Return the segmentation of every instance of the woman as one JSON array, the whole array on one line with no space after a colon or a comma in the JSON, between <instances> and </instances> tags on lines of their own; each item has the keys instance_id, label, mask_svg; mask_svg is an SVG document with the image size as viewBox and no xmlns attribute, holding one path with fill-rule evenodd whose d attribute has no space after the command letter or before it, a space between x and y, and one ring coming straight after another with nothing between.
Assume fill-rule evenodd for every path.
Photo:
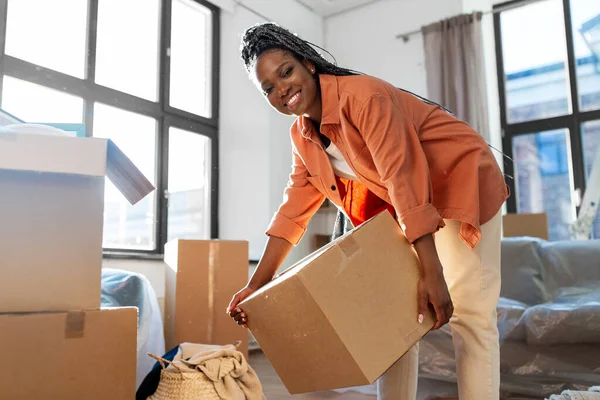
<instances>
[{"instance_id":1,"label":"woman","mask_svg":"<svg viewBox=\"0 0 600 400\"><path fill-rule=\"evenodd\" d=\"M291 128L293 165L283 202L267 230L268 241L258 266L249 283L234 296L227 311L238 324L246 326L248 317L238 306L239 302L271 280L292 247L300 241L311 219L326 197L343 209L355 226L386 209L396 217L407 239L413 244L421 262L421 280L419 284L419 311L415 317L420 323L430 302L438 318L434 330L450 322L456 354L460 400L486 400L499 398L499 350L496 309L500 288L500 209L509 194L503 176L488 145L477 132L441 107L378 79L335 66L322 57L305 41L275 24L266 23L249 28L242 39L242 58L249 74L273 108L283 114L298 116ZM416 394L419 346L415 346L379 379L378 384L378 399L414 399Z\"/></svg>"}]
</instances>

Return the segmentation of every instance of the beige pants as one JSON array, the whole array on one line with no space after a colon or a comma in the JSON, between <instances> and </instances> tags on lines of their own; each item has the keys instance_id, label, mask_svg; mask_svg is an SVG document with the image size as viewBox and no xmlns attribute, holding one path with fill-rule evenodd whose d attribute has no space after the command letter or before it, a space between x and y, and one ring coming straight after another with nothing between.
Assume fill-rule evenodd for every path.
<instances>
[{"instance_id":1,"label":"beige pants","mask_svg":"<svg viewBox=\"0 0 600 400\"><path fill-rule=\"evenodd\" d=\"M501 211L494 218L481 226L482 238L472 251L462 242L459 236L460 221L445 220L446 226L435 234L435 243L443 268L444 274L455 309L450 323L457 365L457 375L460 400L499 400L499 343L496 310L500 292L500 259ZM411 400L416 399L418 371L418 344L390 368L377 382L378 400Z\"/></svg>"}]
</instances>

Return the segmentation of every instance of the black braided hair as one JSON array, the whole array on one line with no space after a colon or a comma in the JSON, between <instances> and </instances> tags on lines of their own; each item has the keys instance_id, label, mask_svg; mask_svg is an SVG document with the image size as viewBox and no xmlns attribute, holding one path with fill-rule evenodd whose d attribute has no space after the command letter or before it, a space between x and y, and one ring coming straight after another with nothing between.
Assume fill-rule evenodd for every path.
<instances>
[{"instance_id":1,"label":"black braided hair","mask_svg":"<svg viewBox=\"0 0 600 400\"><path fill-rule=\"evenodd\" d=\"M302 39L288 30L272 22L267 22L252 26L246 30L242 38L241 45L241 57L245 65L247 71L249 72L257 58L264 52L271 49L280 49L288 52L301 61L307 60L313 63L317 73L334 75L338 76L357 75L362 73L348 69L339 67L335 64L328 61L311 46L327 51L320 47Z\"/></svg>"}]
</instances>

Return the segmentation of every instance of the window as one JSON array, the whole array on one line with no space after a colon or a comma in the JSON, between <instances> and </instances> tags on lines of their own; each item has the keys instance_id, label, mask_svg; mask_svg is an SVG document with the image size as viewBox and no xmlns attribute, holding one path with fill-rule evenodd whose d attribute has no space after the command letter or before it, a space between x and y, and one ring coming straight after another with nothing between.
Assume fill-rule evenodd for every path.
<instances>
[{"instance_id":1,"label":"window","mask_svg":"<svg viewBox=\"0 0 600 400\"><path fill-rule=\"evenodd\" d=\"M1 104L2 108L21 119L30 122L40 122L50 123L54 122L67 123L81 123L83 120L83 99L66 93L5 75L3 78Z\"/></svg>"},{"instance_id":2,"label":"window","mask_svg":"<svg viewBox=\"0 0 600 400\"><path fill-rule=\"evenodd\" d=\"M516 194L518 199L517 212L524 213L535 213L544 212L548 213L549 236L556 240L569 240L569 224L573 223L572 190L572 184L568 170L568 158L565 150L569 131L564 130L549 131L519 135L514 138L512 152L515 163L515 176Z\"/></svg>"},{"instance_id":3,"label":"window","mask_svg":"<svg viewBox=\"0 0 600 400\"><path fill-rule=\"evenodd\" d=\"M210 164L211 144L210 139L182 129L170 127L168 144L169 156L168 213L168 240L178 237L184 237L190 239L205 239L209 237L210 227L210 200L211 188L207 184L210 180Z\"/></svg>"},{"instance_id":4,"label":"window","mask_svg":"<svg viewBox=\"0 0 600 400\"><path fill-rule=\"evenodd\" d=\"M582 124L582 131L581 131L584 153L584 157L586 182L589 182L589 178L591 174L594 161L599 160L598 152L600 152L600 120L590 121ZM593 237L600 238L600 213L597 212L592 229ZM600 165L595 165L594 168L600 168Z\"/></svg>"},{"instance_id":5,"label":"window","mask_svg":"<svg viewBox=\"0 0 600 400\"><path fill-rule=\"evenodd\" d=\"M86 1L76 0L46 1L34 0L8 0L5 53L8 55L79 78L85 78L86 27L88 7Z\"/></svg>"},{"instance_id":6,"label":"window","mask_svg":"<svg viewBox=\"0 0 600 400\"><path fill-rule=\"evenodd\" d=\"M576 218L595 152L600 151L597 138L598 126L596 121L600 118L600 2L593 0L520 0L494 6L498 77L504 152L515 161L506 165L505 172L514 178L509 184L514 195L508 199L508 212L547 212L551 240L570 239L569 228ZM597 217L592 235L600 238Z\"/></svg>"},{"instance_id":7,"label":"window","mask_svg":"<svg viewBox=\"0 0 600 400\"><path fill-rule=\"evenodd\" d=\"M158 100L158 88L160 0L129 0L125 1L99 0L98 9L96 63L95 76L96 83L153 101ZM191 36L190 41L203 41L203 36Z\"/></svg>"},{"instance_id":8,"label":"window","mask_svg":"<svg viewBox=\"0 0 600 400\"><path fill-rule=\"evenodd\" d=\"M211 52L211 20L206 8L200 7L192 0L172 0L172 23L170 57L171 62L170 77L171 81L170 90L170 105L189 112L207 117L211 117L211 82L208 78L211 74L210 57L206 56ZM205 37L203 41L192 40L196 37Z\"/></svg>"},{"instance_id":9,"label":"window","mask_svg":"<svg viewBox=\"0 0 600 400\"><path fill-rule=\"evenodd\" d=\"M45 123L85 123L88 136L111 138L158 189L132 207L110 181L106 179L103 246L106 254L135 256L162 255L165 242L173 238L206 239L217 237L217 127L218 81L213 72L218 64L219 9L205 0L62 0L58 3L45 0L0 0L0 22L6 18L6 24L0 24L0 62L0 105L8 112L28 122Z\"/></svg>"},{"instance_id":10,"label":"window","mask_svg":"<svg viewBox=\"0 0 600 400\"><path fill-rule=\"evenodd\" d=\"M111 138L115 143L153 184L157 187L156 174L156 162L157 122L153 118L105 105L97 102L94 106L94 137ZM153 250L156 245L155 226L154 222L156 218L156 191L148 195L133 207L109 180L106 180L105 193L104 227L103 246L107 248L146 250ZM116 127L113 121L119 121Z\"/></svg>"}]
</instances>

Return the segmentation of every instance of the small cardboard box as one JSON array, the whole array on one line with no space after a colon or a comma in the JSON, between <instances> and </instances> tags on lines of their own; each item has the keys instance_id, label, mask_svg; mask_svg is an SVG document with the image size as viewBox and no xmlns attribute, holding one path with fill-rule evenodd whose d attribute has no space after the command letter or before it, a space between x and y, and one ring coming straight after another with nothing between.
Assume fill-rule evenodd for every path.
<instances>
[{"instance_id":1,"label":"small cardboard box","mask_svg":"<svg viewBox=\"0 0 600 400\"><path fill-rule=\"evenodd\" d=\"M0 340L4 362L0 363L0 398L14 400L61 399L110 400L130 400L135 398L137 346L137 308L116 308L80 312L66 313L0 314Z\"/></svg>"},{"instance_id":2,"label":"small cardboard box","mask_svg":"<svg viewBox=\"0 0 600 400\"><path fill-rule=\"evenodd\" d=\"M165 301L165 339L168 350L184 342L222 345L233 344L240 339L241 343L239 349L247 358L248 352L248 333L246 329L237 325L226 313L227 306L235 293L247 284L249 271L248 241L198 240L183 240L175 239L165 245L166 280Z\"/></svg>"},{"instance_id":3,"label":"small cardboard box","mask_svg":"<svg viewBox=\"0 0 600 400\"><path fill-rule=\"evenodd\" d=\"M388 212L383 212L293 266L240 304L248 316L248 326L265 354L290 393L294 394L370 384L375 381L433 327L436 318L429 309L423 324L418 323L417 289L419 277L419 263L415 252L404 236L397 223Z\"/></svg>"},{"instance_id":4,"label":"small cardboard box","mask_svg":"<svg viewBox=\"0 0 600 400\"><path fill-rule=\"evenodd\" d=\"M49 136L30 134L0 133L0 261L2 276L0 283L0 312L22 312L59 311L77 309L95 309L100 307L100 294L105 174L133 205L154 189L151 184L112 141L104 139Z\"/></svg>"},{"instance_id":5,"label":"small cardboard box","mask_svg":"<svg viewBox=\"0 0 600 400\"><path fill-rule=\"evenodd\" d=\"M529 214L523 213L525 214L507 214L503 216L503 237L519 237L526 236L540 238L545 240L549 240L549 234L547 217L547 213L537 213Z\"/></svg>"}]
</instances>

